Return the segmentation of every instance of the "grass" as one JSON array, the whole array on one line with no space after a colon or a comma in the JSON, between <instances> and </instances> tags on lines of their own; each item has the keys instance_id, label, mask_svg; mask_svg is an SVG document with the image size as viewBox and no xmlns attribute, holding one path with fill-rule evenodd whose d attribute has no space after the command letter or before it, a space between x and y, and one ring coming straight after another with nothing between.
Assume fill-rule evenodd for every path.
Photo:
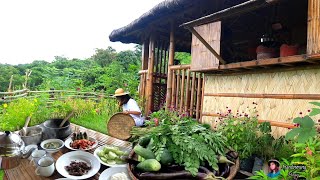
<instances>
[{"instance_id":1,"label":"grass","mask_svg":"<svg viewBox=\"0 0 320 180\"><path fill-rule=\"evenodd\" d=\"M3 180L4 178L4 171L2 170L0 170L0 180Z\"/></svg>"},{"instance_id":2,"label":"grass","mask_svg":"<svg viewBox=\"0 0 320 180\"><path fill-rule=\"evenodd\" d=\"M87 128L90 129L106 134L107 134L107 123L110 117L109 116L101 115L96 115L88 114L77 118L72 118L71 121L73 123Z\"/></svg>"}]
</instances>

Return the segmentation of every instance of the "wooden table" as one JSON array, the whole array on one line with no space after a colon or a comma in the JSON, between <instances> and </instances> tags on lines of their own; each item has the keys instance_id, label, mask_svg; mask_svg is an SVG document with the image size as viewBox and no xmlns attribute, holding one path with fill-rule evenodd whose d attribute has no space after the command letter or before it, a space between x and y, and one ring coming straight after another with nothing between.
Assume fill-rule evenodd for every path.
<instances>
[{"instance_id":1,"label":"wooden table","mask_svg":"<svg viewBox=\"0 0 320 180\"><path fill-rule=\"evenodd\" d=\"M29 164L29 160L27 159L23 159L22 158L21 163L18 167L12 169L6 170L5 171L5 175L4 180L51 180L60 178L64 178L55 170L55 171L53 175L47 178L35 175L35 167ZM89 137L92 137L98 140L98 142L99 142L97 147L102 146L107 144L109 145L113 145L123 147L131 151L132 145L130 142L123 141L109 136L89 129L84 128L84 127L73 124L71 124L71 127L74 131L75 127L78 127L81 132L86 131ZM52 157L56 160L62 155L66 153L72 151L65 147L64 148L59 151L59 152L52 154ZM94 176L89 179L91 180L98 180L100 175L104 170L108 168L108 167L101 164L101 167L98 173ZM94 150L88 151L93 154Z\"/></svg>"}]
</instances>

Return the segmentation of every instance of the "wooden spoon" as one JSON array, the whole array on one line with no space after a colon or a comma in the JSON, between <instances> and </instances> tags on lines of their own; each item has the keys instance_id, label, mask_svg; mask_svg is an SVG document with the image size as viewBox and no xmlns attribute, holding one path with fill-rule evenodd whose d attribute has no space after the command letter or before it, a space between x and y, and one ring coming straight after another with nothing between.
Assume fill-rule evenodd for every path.
<instances>
[{"instance_id":1,"label":"wooden spoon","mask_svg":"<svg viewBox=\"0 0 320 180\"><path fill-rule=\"evenodd\" d=\"M31 118L29 115L26 119L25 123L23 127L22 136L26 136L27 134L27 128L29 123L31 119Z\"/></svg>"},{"instance_id":2,"label":"wooden spoon","mask_svg":"<svg viewBox=\"0 0 320 180\"><path fill-rule=\"evenodd\" d=\"M69 120L74 114L74 111L72 111L67 117L63 119L63 120L59 126L60 129L68 119Z\"/></svg>"}]
</instances>

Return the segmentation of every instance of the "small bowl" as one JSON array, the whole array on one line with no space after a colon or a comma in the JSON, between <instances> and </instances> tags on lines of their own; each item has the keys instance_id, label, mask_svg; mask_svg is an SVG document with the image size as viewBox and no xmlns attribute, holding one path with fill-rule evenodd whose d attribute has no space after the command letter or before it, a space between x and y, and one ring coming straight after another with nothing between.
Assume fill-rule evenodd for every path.
<instances>
[{"instance_id":1,"label":"small bowl","mask_svg":"<svg viewBox=\"0 0 320 180\"><path fill-rule=\"evenodd\" d=\"M64 141L63 141L59 139L50 139L46 140L40 143L42 144L40 144L41 148L42 148L48 152L50 153L54 153L59 151L60 149L64 147ZM59 146L55 148L47 148L44 146L48 143L59 143Z\"/></svg>"}]
</instances>

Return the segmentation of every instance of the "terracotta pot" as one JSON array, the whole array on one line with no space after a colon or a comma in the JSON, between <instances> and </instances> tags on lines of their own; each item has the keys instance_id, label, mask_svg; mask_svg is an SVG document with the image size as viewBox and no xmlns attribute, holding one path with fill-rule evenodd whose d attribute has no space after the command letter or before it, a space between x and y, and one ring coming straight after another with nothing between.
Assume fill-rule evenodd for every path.
<instances>
[{"instance_id":1,"label":"terracotta pot","mask_svg":"<svg viewBox=\"0 0 320 180\"><path fill-rule=\"evenodd\" d=\"M298 49L299 51L298 45L291 45L283 44L282 46L281 44L280 51L280 57L283 57L297 55L298 53Z\"/></svg>"}]
</instances>

